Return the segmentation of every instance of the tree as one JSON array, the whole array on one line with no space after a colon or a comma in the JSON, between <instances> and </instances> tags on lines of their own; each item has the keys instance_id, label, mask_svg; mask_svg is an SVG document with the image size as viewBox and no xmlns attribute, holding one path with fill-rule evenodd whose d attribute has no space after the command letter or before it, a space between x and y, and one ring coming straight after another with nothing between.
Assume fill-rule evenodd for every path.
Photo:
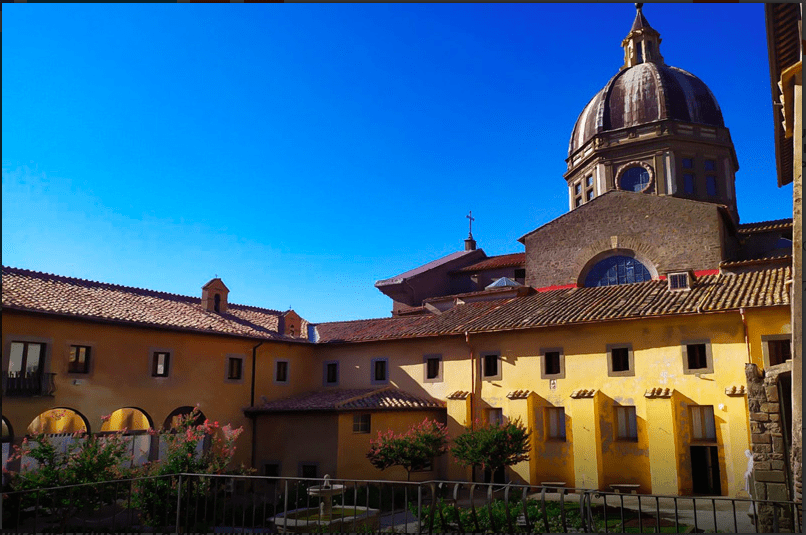
<instances>
[{"instance_id":1,"label":"tree","mask_svg":"<svg viewBox=\"0 0 806 535\"><path fill-rule=\"evenodd\" d=\"M407 482L412 471L421 470L429 466L435 458L447 452L447 431L444 425L433 420L426 418L421 423L413 425L404 433L397 435L390 429L384 434L379 431L377 440L371 440L371 446L367 455L372 465L381 470L394 466L402 466L407 472Z\"/></svg>"},{"instance_id":2,"label":"tree","mask_svg":"<svg viewBox=\"0 0 806 535\"><path fill-rule=\"evenodd\" d=\"M476 429L468 429L454 440L454 445L451 449L451 453L459 464L472 467L480 466L485 470L490 469L492 477L499 470L523 461L529 461L530 441L530 433L519 419L505 424L489 424Z\"/></svg>"}]
</instances>

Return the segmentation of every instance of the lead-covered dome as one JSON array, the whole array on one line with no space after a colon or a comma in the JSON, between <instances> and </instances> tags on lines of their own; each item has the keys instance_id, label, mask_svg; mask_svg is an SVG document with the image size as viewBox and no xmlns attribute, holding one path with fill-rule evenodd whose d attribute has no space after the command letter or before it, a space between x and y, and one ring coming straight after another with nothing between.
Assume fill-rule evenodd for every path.
<instances>
[{"instance_id":1,"label":"lead-covered dome","mask_svg":"<svg viewBox=\"0 0 806 535\"><path fill-rule=\"evenodd\" d=\"M705 83L692 74L684 70L653 61L647 61L623 69L610 80L583 109L573 129L569 147L569 156L599 133L622 128L631 127L666 119L724 127L722 113L716 99Z\"/></svg>"}]
</instances>

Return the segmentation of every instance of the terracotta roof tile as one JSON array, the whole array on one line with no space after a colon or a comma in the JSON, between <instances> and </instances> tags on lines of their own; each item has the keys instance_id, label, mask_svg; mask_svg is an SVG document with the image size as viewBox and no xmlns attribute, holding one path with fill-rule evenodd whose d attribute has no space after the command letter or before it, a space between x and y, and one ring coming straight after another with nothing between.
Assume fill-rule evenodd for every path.
<instances>
[{"instance_id":1,"label":"terracotta roof tile","mask_svg":"<svg viewBox=\"0 0 806 535\"><path fill-rule=\"evenodd\" d=\"M789 253L784 255L775 255L763 257L742 260L730 261L724 261L719 264L720 268L732 268L766 264L778 264L791 262L792 257Z\"/></svg>"},{"instance_id":2,"label":"terracotta roof tile","mask_svg":"<svg viewBox=\"0 0 806 535\"><path fill-rule=\"evenodd\" d=\"M739 224L738 227L738 232L744 234L766 232L791 228L793 224L793 220L789 218L775 220L758 222Z\"/></svg>"},{"instance_id":3,"label":"terracotta roof tile","mask_svg":"<svg viewBox=\"0 0 806 535\"><path fill-rule=\"evenodd\" d=\"M644 395L648 398L670 398L674 390L670 388L660 387L656 387L646 390Z\"/></svg>"},{"instance_id":4,"label":"terracotta roof tile","mask_svg":"<svg viewBox=\"0 0 806 535\"><path fill-rule=\"evenodd\" d=\"M525 253L515 253L511 254L501 255L489 257L474 264L455 270L454 273L465 272L471 272L509 267L523 267L525 264Z\"/></svg>"},{"instance_id":5,"label":"terracotta roof tile","mask_svg":"<svg viewBox=\"0 0 806 535\"><path fill-rule=\"evenodd\" d=\"M731 396L743 396L747 394L745 385L735 385L730 387L725 388L726 395Z\"/></svg>"},{"instance_id":6,"label":"terracotta roof tile","mask_svg":"<svg viewBox=\"0 0 806 535\"><path fill-rule=\"evenodd\" d=\"M447 396L447 399L452 400L463 400L467 399L470 395L470 391L455 391Z\"/></svg>"},{"instance_id":7,"label":"terracotta roof tile","mask_svg":"<svg viewBox=\"0 0 806 535\"><path fill-rule=\"evenodd\" d=\"M667 280L656 280L626 285L585 288L569 288L538 292L528 296L469 303L457 306L438 315L399 317L318 324L319 342L356 342L470 333L489 332L640 318L703 313L754 307L785 306L789 304L789 295L785 283L791 276L791 266L777 265L737 274L724 274L714 273L698 277L689 292L669 291Z\"/></svg>"},{"instance_id":8,"label":"terracotta roof tile","mask_svg":"<svg viewBox=\"0 0 806 535\"><path fill-rule=\"evenodd\" d=\"M419 396L391 387L386 387L379 389L331 389L309 392L290 397L263 403L244 410L250 413L289 412L304 411L339 411L362 410L408 410L439 409L445 407L445 402L423 396Z\"/></svg>"},{"instance_id":9,"label":"terracotta roof tile","mask_svg":"<svg viewBox=\"0 0 806 535\"><path fill-rule=\"evenodd\" d=\"M596 391L596 389L578 389L573 391L569 396L574 399L589 398L594 398Z\"/></svg>"},{"instance_id":10,"label":"terracotta roof tile","mask_svg":"<svg viewBox=\"0 0 806 535\"><path fill-rule=\"evenodd\" d=\"M192 297L55 275L4 266L2 270L2 304L5 309L49 313L88 319L150 326L160 328L188 330L248 337L301 341L305 340L281 336L278 331L280 311L229 303L226 313L209 312L202 307L200 297Z\"/></svg>"},{"instance_id":11,"label":"terracotta roof tile","mask_svg":"<svg viewBox=\"0 0 806 535\"><path fill-rule=\"evenodd\" d=\"M516 390L507 394L507 398L511 400L523 399L527 399L531 392L530 390Z\"/></svg>"}]
</instances>

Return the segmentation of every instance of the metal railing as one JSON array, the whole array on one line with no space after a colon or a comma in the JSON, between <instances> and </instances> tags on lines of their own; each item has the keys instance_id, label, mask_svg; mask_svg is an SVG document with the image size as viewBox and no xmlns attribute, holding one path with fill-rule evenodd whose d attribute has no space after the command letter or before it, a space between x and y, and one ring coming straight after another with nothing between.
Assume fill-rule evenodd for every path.
<instances>
[{"instance_id":1,"label":"metal railing","mask_svg":"<svg viewBox=\"0 0 806 535\"><path fill-rule=\"evenodd\" d=\"M688 531L739 532L802 532L802 503L713 497L671 496L623 494L587 489L440 481L412 482L356 480L333 480L253 476L178 474L33 490L4 492L2 503L2 533L52 532L57 533L106 532L152 533L247 532L282 533L385 532L389 533L496 532L520 533L537 532L595 532L600 533Z\"/></svg>"},{"instance_id":2,"label":"metal railing","mask_svg":"<svg viewBox=\"0 0 806 535\"><path fill-rule=\"evenodd\" d=\"M50 396L54 394L55 390L55 383L54 378L56 374L52 373L37 372L33 373L11 372L2 372L2 390L4 396L17 397Z\"/></svg>"}]
</instances>

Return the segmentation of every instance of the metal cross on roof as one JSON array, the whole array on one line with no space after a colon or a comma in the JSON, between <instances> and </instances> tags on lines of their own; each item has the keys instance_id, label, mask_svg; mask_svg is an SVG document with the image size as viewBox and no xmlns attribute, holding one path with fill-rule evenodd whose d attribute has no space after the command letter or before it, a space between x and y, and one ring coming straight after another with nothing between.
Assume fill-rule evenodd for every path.
<instances>
[{"instance_id":1,"label":"metal cross on roof","mask_svg":"<svg viewBox=\"0 0 806 535\"><path fill-rule=\"evenodd\" d=\"M472 222L476 219L472 217L472 211L469 211L469 214L465 217L469 219L469 237L473 238L472 237Z\"/></svg>"}]
</instances>

